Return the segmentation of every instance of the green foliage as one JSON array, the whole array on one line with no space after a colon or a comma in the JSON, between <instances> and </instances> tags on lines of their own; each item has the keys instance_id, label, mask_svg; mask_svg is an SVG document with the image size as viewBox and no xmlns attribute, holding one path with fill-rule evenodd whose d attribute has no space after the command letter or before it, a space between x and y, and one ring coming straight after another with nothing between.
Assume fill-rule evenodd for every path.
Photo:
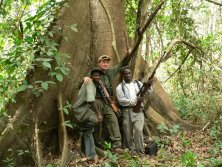
<instances>
[{"instance_id":1,"label":"green foliage","mask_svg":"<svg viewBox=\"0 0 222 167\"><path fill-rule=\"evenodd\" d=\"M217 158L219 159L213 158L209 158L211 159L207 159L207 161L203 163L205 166L215 167L219 167L222 166L222 158Z\"/></svg>"},{"instance_id":2,"label":"green foliage","mask_svg":"<svg viewBox=\"0 0 222 167\"><path fill-rule=\"evenodd\" d=\"M111 149L111 143L108 143L106 140L104 143L104 148L107 149Z\"/></svg>"},{"instance_id":3,"label":"green foliage","mask_svg":"<svg viewBox=\"0 0 222 167\"><path fill-rule=\"evenodd\" d=\"M191 140L190 140L186 138L181 138L182 144L185 148L188 148L191 144Z\"/></svg>"},{"instance_id":4,"label":"green foliage","mask_svg":"<svg viewBox=\"0 0 222 167\"><path fill-rule=\"evenodd\" d=\"M216 123L217 122L218 124L222 122L221 119L220 112L222 108L222 99L219 93L213 92L210 94L204 94L206 93L199 94L195 94L191 96L187 97L182 95L178 95L173 99L174 103L175 104L183 119L186 119L194 122L205 123L211 121Z\"/></svg>"},{"instance_id":5,"label":"green foliage","mask_svg":"<svg viewBox=\"0 0 222 167\"><path fill-rule=\"evenodd\" d=\"M63 112L68 115L69 115L69 111L72 107L71 103L68 102L70 101L66 101L66 104L63 108Z\"/></svg>"},{"instance_id":6,"label":"green foliage","mask_svg":"<svg viewBox=\"0 0 222 167\"><path fill-rule=\"evenodd\" d=\"M73 126L70 120L66 120L66 122L65 120L63 125L72 129L73 129Z\"/></svg>"},{"instance_id":7,"label":"green foliage","mask_svg":"<svg viewBox=\"0 0 222 167\"><path fill-rule=\"evenodd\" d=\"M107 160L104 164L104 166L109 167L113 166L113 167L117 166L116 167L118 166L117 159L118 161L117 155L111 153L113 152L110 151L111 147L111 143L109 143L105 141L104 146L104 148L107 150L104 152L106 159L107 157Z\"/></svg>"},{"instance_id":8,"label":"green foliage","mask_svg":"<svg viewBox=\"0 0 222 167\"><path fill-rule=\"evenodd\" d=\"M50 39L55 32L48 31L49 26L54 20L57 15L58 11L64 3L62 1L52 0L43 0L37 1L33 0L15 1L8 0L10 1L5 1L1 4L0 23L0 49L2 54L0 60L0 92L1 96L0 101L0 108L1 112L4 112L4 106L8 101L13 100L16 93L24 91L27 89L41 90L33 85L28 84L24 79L28 73L32 73L35 69L36 65L40 65L39 63L47 70L54 71L58 71L56 75L60 75L68 72L64 65L61 61L56 63L60 69L52 69L52 60L60 56L58 53L57 45L54 41ZM42 81L41 86L42 90L48 90L48 81ZM61 75L56 78L61 81ZM61 31L58 27L56 31Z\"/></svg>"},{"instance_id":9,"label":"green foliage","mask_svg":"<svg viewBox=\"0 0 222 167\"><path fill-rule=\"evenodd\" d=\"M14 152L13 151L11 148L9 149L8 150L8 155L5 159L1 160L3 163L5 167L15 167L15 161L14 157L23 156L27 154L30 154L29 150L25 150L19 149Z\"/></svg>"},{"instance_id":10,"label":"green foliage","mask_svg":"<svg viewBox=\"0 0 222 167\"><path fill-rule=\"evenodd\" d=\"M175 125L171 128L169 128L164 124L163 123L159 125L158 124L157 129L159 129L161 133L170 133L172 135L173 134L177 134L179 131L180 126L179 125Z\"/></svg>"},{"instance_id":11,"label":"green foliage","mask_svg":"<svg viewBox=\"0 0 222 167\"><path fill-rule=\"evenodd\" d=\"M31 153L27 150L16 150L18 156L21 156L28 153L28 154Z\"/></svg>"},{"instance_id":12,"label":"green foliage","mask_svg":"<svg viewBox=\"0 0 222 167\"><path fill-rule=\"evenodd\" d=\"M7 158L3 160L2 160L4 164L5 162L6 167L14 167L15 165L14 161L13 163L14 158L13 157L9 158L7 156Z\"/></svg>"},{"instance_id":13,"label":"green foliage","mask_svg":"<svg viewBox=\"0 0 222 167\"><path fill-rule=\"evenodd\" d=\"M28 84L29 83L25 80L24 79L22 86L21 84L19 88L18 86L17 92L21 92L27 90L25 89L31 88L29 89L33 88L33 86Z\"/></svg>"},{"instance_id":14,"label":"green foliage","mask_svg":"<svg viewBox=\"0 0 222 167\"><path fill-rule=\"evenodd\" d=\"M189 151L188 151L184 153L181 158L181 162L183 167L192 167L197 166L195 164L196 156L193 152Z\"/></svg>"},{"instance_id":15,"label":"green foliage","mask_svg":"<svg viewBox=\"0 0 222 167\"><path fill-rule=\"evenodd\" d=\"M214 148L212 150L211 154L214 156L221 155L222 143L222 141L218 139L219 140L216 140L214 144Z\"/></svg>"},{"instance_id":16,"label":"green foliage","mask_svg":"<svg viewBox=\"0 0 222 167\"><path fill-rule=\"evenodd\" d=\"M136 24L137 8L138 0L126 0L125 3L126 8L125 13L125 17L127 25L127 30L130 36L130 37L134 37L134 35L136 28L135 24Z\"/></svg>"},{"instance_id":17,"label":"green foliage","mask_svg":"<svg viewBox=\"0 0 222 167\"><path fill-rule=\"evenodd\" d=\"M116 154L112 154L110 150L106 150L108 151L105 151L105 156L108 160L109 158L109 162L106 162L107 166L108 164L108 163L112 165L110 166L117 166L118 165L117 161L118 159Z\"/></svg>"},{"instance_id":18,"label":"green foliage","mask_svg":"<svg viewBox=\"0 0 222 167\"><path fill-rule=\"evenodd\" d=\"M48 165L45 166L47 167L53 167L53 165L52 164L48 164Z\"/></svg>"},{"instance_id":19,"label":"green foliage","mask_svg":"<svg viewBox=\"0 0 222 167\"><path fill-rule=\"evenodd\" d=\"M192 52L185 62L173 77L164 85L169 93L172 95L174 104L175 104L182 118L204 126L209 123L210 132L211 138L219 139L218 136L221 137L220 128L222 124L221 117L222 102L221 93L221 82L219 78L221 78L221 60L220 56L222 52L221 43L222 40L221 35L221 28L221 18L219 13L215 10L214 24L207 22L212 19L211 12L211 7L206 3L195 3L191 1L170 1L171 7L169 5L165 6L170 10L172 9L172 14L168 17L173 20L168 23L164 21L166 23L165 27L168 27L169 31L165 31L167 37L184 39L193 43L201 49L201 51L192 50ZM168 69L165 71L170 75L177 69L184 59L188 52L188 48L177 45L179 46L174 47L171 53L173 57L163 66ZM198 24L202 22L206 24ZM208 28L212 26L216 28Z\"/></svg>"}]
</instances>

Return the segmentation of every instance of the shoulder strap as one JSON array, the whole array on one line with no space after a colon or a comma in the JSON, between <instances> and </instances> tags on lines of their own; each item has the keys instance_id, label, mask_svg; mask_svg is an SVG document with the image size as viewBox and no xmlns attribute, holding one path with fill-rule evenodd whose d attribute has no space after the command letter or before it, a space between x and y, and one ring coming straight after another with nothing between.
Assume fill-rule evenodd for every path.
<instances>
[{"instance_id":1,"label":"shoulder strap","mask_svg":"<svg viewBox=\"0 0 222 167\"><path fill-rule=\"evenodd\" d=\"M138 80L135 80L136 83L140 91L141 88L141 85L140 85Z\"/></svg>"},{"instance_id":2,"label":"shoulder strap","mask_svg":"<svg viewBox=\"0 0 222 167\"><path fill-rule=\"evenodd\" d=\"M141 88L141 85L140 85L138 80L134 80L136 83L140 91ZM125 97L125 90L123 84L123 82L121 82L121 87L124 94Z\"/></svg>"},{"instance_id":3,"label":"shoulder strap","mask_svg":"<svg viewBox=\"0 0 222 167\"><path fill-rule=\"evenodd\" d=\"M121 87L124 94L125 97L125 90L123 84L123 82L121 82Z\"/></svg>"}]
</instances>

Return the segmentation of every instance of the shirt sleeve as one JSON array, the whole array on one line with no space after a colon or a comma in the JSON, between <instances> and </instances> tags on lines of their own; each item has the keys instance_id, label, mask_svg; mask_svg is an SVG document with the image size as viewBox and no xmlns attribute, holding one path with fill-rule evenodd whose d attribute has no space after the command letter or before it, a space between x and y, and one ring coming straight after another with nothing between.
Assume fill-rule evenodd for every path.
<instances>
[{"instance_id":1,"label":"shirt sleeve","mask_svg":"<svg viewBox=\"0 0 222 167\"><path fill-rule=\"evenodd\" d=\"M108 74L112 80L115 78L120 71L122 67L123 62L122 64L122 62L118 64L111 68L107 70Z\"/></svg>"},{"instance_id":2,"label":"shirt sleeve","mask_svg":"<svg viewBox=\"0 0 222 167\"><path fill-rule=\"evenodd\" d=\"M120 84L119 84L116 89L116 93L117 99L119 103L121 106L125 106L125 107L127 106L132 107L130 106L135 106L137 102L137 101L136 97L135 99L128 99L126 98L122 89L122 85Z\"/></svg>"},{"instance_id":3,"label":"shirt sleeve","mask_svg":"<svg viewBox=\"0 0 222 167\"><path fill-rule=\"evenodd\" d=\"M86 84L86 101L89 102L94 102L95 100L96 90L95 86L93 82L88 83L90 84Z\"/></svg>"}]
</instances>

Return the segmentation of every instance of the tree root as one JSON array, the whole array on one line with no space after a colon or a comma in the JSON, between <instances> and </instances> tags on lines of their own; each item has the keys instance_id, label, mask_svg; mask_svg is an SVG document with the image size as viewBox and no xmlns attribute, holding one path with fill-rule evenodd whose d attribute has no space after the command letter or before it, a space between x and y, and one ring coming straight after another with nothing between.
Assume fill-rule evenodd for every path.
<instances>
[{"instance_id":1,"label":"tree root","mask_svg":"<svg viewBox=\"0 0 222 167\"><path fill-rule=\"evenodd\" d=\"M69 164L68 163L70 160L71 153L69 149L68 148L67 133L65 124L65 120L64 116L62 100L62 93L59 93L58 96L59 117L60 121L59 119L59 127L60 125L59 131L60 147L60 151L62 152L60 164L60 167L65 167Z\"/></svg>"},{"instance_id":2,"label":"tree root","mask_svg":"<svg viewBox=\"0 0 222 167\"><path fill-rule=\"evenodd\" d=\"M0 157L5 156L5 152L8 148L11 143L16 139L16 135L17 131L22 123L26 118L28 114L27 114L22 111L28 111L25 109L27 108L23 106L25 105L21 106L17 109L15 114L11 120L9 122L6 127L2 132L0 135Z\"/></svg>"},{"instance_id":3,"label":"tree root","mask_svg":"<svg viewBox=\"0 0 222 167\"><path fill-rule=\"evenodd\" d=\"M43 158L42 157L42 151L40 143L39 134L38 123L38 119L36 119L35 122L34 141L35 150L36 166L38 167L42 167Z\"/></svg>"}]
</instances>

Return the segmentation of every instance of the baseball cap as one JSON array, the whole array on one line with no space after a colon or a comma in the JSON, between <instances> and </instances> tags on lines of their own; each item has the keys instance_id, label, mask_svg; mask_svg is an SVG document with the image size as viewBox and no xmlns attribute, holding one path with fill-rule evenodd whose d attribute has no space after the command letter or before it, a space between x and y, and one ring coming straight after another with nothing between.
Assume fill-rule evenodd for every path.
<instances>
[{"instance_id":1,"label":"baseball cap","mask_svg":"<svg viewBox=\"0 0 222 167\"><path fill-rule=\"evenodd\" d=\"M101 60L106 60L110 61L111 59L111 57L107 55L103 55L98 58L98 62L103 61Z\"/></svg>"},{"instance_id":2,"label":"baseball cap","mask_svg":"<svg viewBox=\"0 0 222 167\"><path fill-rule=\"evenodd\" d=\"M93 74L93 73L97 72L101 75L104 75L104 72L98 68L93 68L90 72L91 77Z\"/></svg>"}]
</instances>

